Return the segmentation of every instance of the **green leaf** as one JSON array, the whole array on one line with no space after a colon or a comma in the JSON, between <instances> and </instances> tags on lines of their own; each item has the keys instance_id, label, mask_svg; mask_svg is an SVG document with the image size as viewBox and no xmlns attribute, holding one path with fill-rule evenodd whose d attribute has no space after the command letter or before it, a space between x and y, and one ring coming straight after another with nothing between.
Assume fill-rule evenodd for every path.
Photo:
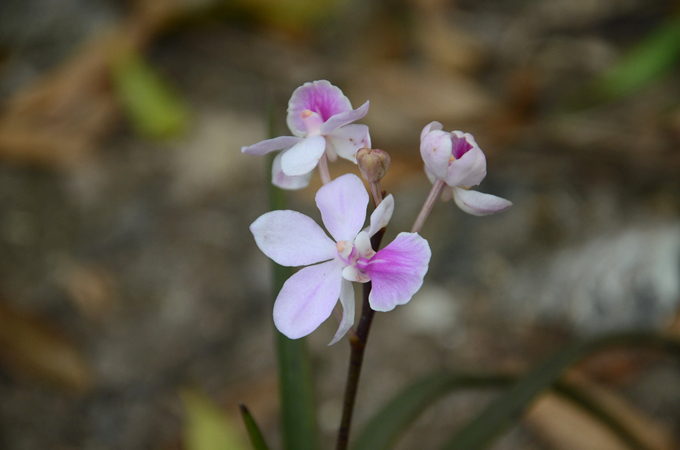
<instances>
[{"instance_id":1,"label":"green leaf","mask_svg":"<svg viewBox=\"0 0 680 450\"><path fill-rule=\"evenodd\" d=\"M312 378L310 364L304 339L291 340L276 330L275 335L279 369L279 382L281 401L283 444L284 450L314 450L318 448L317 430ZM270 209L275 210L286 209L287 200L285 191L276 187L269 181ZM274 289L275 295L279 292L285 282L293 273L292 268L280 266L272 262L273 267ZM269 119L270 137L275 137L273 122L273 107L269 108ZM267 160L270 175L274 156L269 154Z\"/></svg>"},{"instance_id":2,"label":"green leaf","mask_svg":"<svg viewBox=\"0 0 680 450\"><path fill-rule=\"evenodd\" d=\"M565 371L584 357L607 348L624 346L629 347L647 347L666 351L680 358L680 340L656 334L640 332L629 332L609 335L569 346L558 352L535 370L515 384L509 391L492 402L469 424L453 437L442 449L453 450L472 450L484 448L492 443L498 435L511 426L531 405L538 396L556 384L562 377Z\"/></svg>"},{"instance_id":3,"label":"green leaf","mask_svg":"<svg viewBox=\"0 0 680 450\"><path fill-rule=\"evenodd\" d=\"M629 94L652 82L671 69L680 57L680 17L675 17L665 22L651 35L629 52L612 70L605 74L600 83L600 90L609 98L615 98Z\"/></svg>"},{"instance_id":4,"label":"green leaf","mask_svg":"<svg viewBox=\"0 0 680 450\"><path fill-rule=\"evenodd\" d=\"M112 76L115 92L120 104L138 132L147 137L156 139L170 137L181 133L187 129L190 115L186 106L179 97L156 72L139 54L131 51L121 53L114 60L112 66Z\"/></svg>"},{"instance_id":5,"label":"green leaf","mask_svg":"<svg viewBox=\"0 0 680 450\"><path fill-rule=\"evenodd\" d=\"M268 450L266 443L258 426L247 407L243 403L239 403L240 411L254 450Z\"/></svg>"},{"instance_id":6,"label":"green leaf","mask_svg":"<svg viewBox=\"0 0 680 450\"><path fill-rule=\"evenodd\" d=\"M386 450L392 448L403 434L425 409L445 396L459 390L470 389L480 389L507 388L517 381L517 377L502 374L492 375L442 373L425 378L409 386L381 409L366 425L362 433L352 447L352 450ZM646 449L645 444L620 421L587 394L569 383L558 381L553 387L555 392L580 407L615 433L633 449Z\"/></svg>"},{"instance_id":7,"label":"green leaf","mask_svg":"<svg viewBox=\"0 0 680 450\"><path fill-rule=\"evenodd\" d=\"M352 447L352 450L385 450L391 448L408 428L427 407L444 396L456 390L475 388L506 388L515 378L508 375L490 375L454 374L444 373L428 377L417 382L408 387L386 405L368 422Z\"/></svg>"},{"instance_id":8,"label":"green leaf","mask_svg":"<svg viewBox=\"0 0 680 450\"><path fill-rule=\"evenodd\" d=\"M194 391L186 391L181 393L186 413L186 421L183 436L184 450L246 450L247 447L240 432L223 411L204 395Z\"/></svg>"}]
</instances>

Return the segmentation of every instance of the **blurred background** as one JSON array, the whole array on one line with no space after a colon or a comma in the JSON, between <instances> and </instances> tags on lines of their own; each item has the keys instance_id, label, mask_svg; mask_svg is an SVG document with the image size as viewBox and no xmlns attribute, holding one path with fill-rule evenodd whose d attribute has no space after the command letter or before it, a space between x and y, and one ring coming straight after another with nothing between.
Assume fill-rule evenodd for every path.
<instances>
[{"instance_id":1,"label":"blurred background","mask_svg":"<svg viewBox=\"0 0 680 450\"><path fill-rule=\"evenodd\" d=\"M425 285L409 304L375 318L355 416L356 431L387 400L410 381L438 370L525 371L570 341L621 328L680 332L676 319L680 295L680 10L673 0L4 0L0 3L0 449L196 450L192 440L215 421L228 421L233 449L246 448L236 402L246 402L275 449L279 441L269 262L256 247L247 226L268 209L265 159L240 154L240 147L267 138L266 105L273 101L279 134L287 134L284 109L293 90L306 81L327 79L342 89L356 108L367 100L373 146L390 152L393 163L382 187L396 196L396 211L385 242L410 227L430 187L419 156L419 130L435 119L447 130L471 131L487 156L489 174L478 190L513 200L513 209L484 219L464 215L453 203L437 204L422 233L434 250ZM611 352L580 365L571 376L610 405L653 449L674 449L680 441L680 365L651 352ZM545 395L515 429L496 443L496 449L624 449L617 439L569 405ZM319 424L326 449L337 429L349 350L346 341L327 348L336 326L330 320L308 338L316 382ZM435 448L493 397L495 392L472 392L449 397L428 410L397 448ZM318 218L312 195L321 183L315 174L311 188L290 194L290 207ZM332 163L331 175L358 171L355 165Z\"/></svg>"}]
</instances>

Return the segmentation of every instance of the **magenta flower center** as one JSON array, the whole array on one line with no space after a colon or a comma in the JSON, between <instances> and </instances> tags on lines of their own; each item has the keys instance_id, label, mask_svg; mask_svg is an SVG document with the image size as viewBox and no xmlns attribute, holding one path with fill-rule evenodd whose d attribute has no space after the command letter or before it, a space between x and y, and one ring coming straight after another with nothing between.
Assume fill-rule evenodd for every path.
<instances>
[{"instance_id":1,"label":"magenta flower center","mask_svg":"<svg viewBox=\"0 0 680 450\"><path fill-rule=\"evenodd\" d=\"M457 159L459 159L474 147L467 141L465 137L460 137L453 135L451 136L452 142L452 157L453 159L449 162L452 162Z\"/></svg>"}]
</instances>

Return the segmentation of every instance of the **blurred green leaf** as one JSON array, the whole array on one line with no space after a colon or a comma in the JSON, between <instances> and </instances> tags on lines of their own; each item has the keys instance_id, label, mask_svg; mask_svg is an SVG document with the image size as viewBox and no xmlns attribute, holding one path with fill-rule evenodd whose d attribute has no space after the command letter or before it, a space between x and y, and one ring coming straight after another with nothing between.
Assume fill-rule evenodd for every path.
<instances>
[{"instance_id":1,"label":"blurred green leaf","mask_svg":"<svg viewBox=\"0 0 680 450\"><path fill-rule=\"evenodd\" d=\"M250 440L254 450L268 450L268 448L260 430L252 415L246 406L242 403L239 404L242 417L250 438Z\"/></svg>"},{"instance_id":2,"label":"blurred green leaf","mask_svg":"<svg viewBox=\"0 0 680 450\"><path fill-rule=\"evenodd\" d=\"M275 330L276 347L278 356L283 440L283 449L288 450L314 450L318 448L318 442L312 378L310 364L304 339L292 340ZM272 184L271 180L267 180L269 184L270 206L271 210L279 210L286 209L287 198L285 192ZM293 274L293 269L272 263L274 283L273 289L274 295L278 294L286 280ZM269 137L277 137L274 128L273 108L271 104L268 113ZM269 153L267 160L270 175L273 161L275 155Z\"/></svg>"},{"instance_id":3,"label":"blurred green leaf","mask_svg":"<svg viewBox=\"0 0 680 450\"><path fill-rule=\"evenodd\" d=\"M344 6L348 4L350 0L238 0L226 3L232 7L236 7L249 12L257 18L273 25L295 31L300 31L305 28L316 25L331 18Z\"/></svg>"},{"instance_id":4,"label":"blurred green leaf","mask_svg":"<svg viewBox=\"0 0 680 450\"><path fill-rule=\"evenodd\" d=\"M562 377L568 368L590 354L612 347L645 347L666 351L680 358L680 340L658 334L639 332L613 334L569 346L558 352L535 370L515 384L509 391L493 401L469 424L453 437L442 449L453 450L469 450L482 449L489 445L524 413L538 396L556 384Z\"/></svg>"},{"instance_id":5,"label":"blurred green leaf","mask_svg":"<svg viewBox=\"0 0 680 450\"><path fill-rule=\"evenodd\" d=\"M120 52L112 64L112 76L115 92L118 100L136 130L144 136L155 139L167 138L184 132L188 127L190 114L187 107L178 96L156 72L139 54L132 51Z\"/></svg>"},{"instance_id":6,"label":"blurred green leaf","mask_svg":"<svg viewBox=\"0 0 680 450\"><path fill-rule=\"evenodd\" d=\"M352 447L352 450L385 450L391 448L408 428L427 407L444 396L456 390L475 388L506 388L516 378L506 375L488 375L454 374L444 373L428 377L413 384L396 396L388 403L368 422Z\"/></svg>"},{"instance_id":7,"label":"blurred green leaf","mask_svg":"<svg viewBox=\"0 0 680 450\"><path fill-rule=\"evenodd\" d=\"M244 450L248 449L241 434L234 423L230 421L226 413L204 395L194 391L186 391L181 393L186 413L186 421L183 436L184 450Z\"/></svg>"},{"instance_id":8,"label":"blurred green leaf","mask_svg":"<svg viewBox=\"0 0 680 450\"><path fill-rule=\"evenodd\" d=\"M517 377L502 374L492 375L458 374L442 373L422 379L408 387L389 402L369 421L353 446L351 450L386 450L392 448L399 439L427 407L447 395L459 390L482 388L507 388L516 381ZM614 416L588 395L569 383L557 382L553 389L560 395L580 407L614 432L633 449L645 449L644 443Z\"/></svg>"},{"instance_id":9,"label":"blurred green leaf","mask_svg":"<svg viewBox=\"0 0 680 450\"><path fill-rule=\"evenodd\" d=\"M633 49L611 70L603 76L599 83L601 92L609 98L615 98L629 94L651 83L673 67L680 57L680 16L666 21L651 35Z\"/></svg>"}]
</instances>

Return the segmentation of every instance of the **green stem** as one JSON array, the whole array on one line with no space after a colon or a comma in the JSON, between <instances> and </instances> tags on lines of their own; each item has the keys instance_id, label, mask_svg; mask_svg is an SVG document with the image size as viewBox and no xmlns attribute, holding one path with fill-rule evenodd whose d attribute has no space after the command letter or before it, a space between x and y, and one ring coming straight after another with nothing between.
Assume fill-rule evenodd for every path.
<instances>
[{"instance_id":1,"label":"green stem","mask_svg":"<svg viewBox=\"0 0 680 450\"><path fill-rule=\"evenodd\" d=\"M316 419L311 369L304 339L291 340L276 330L275 334L279 371L279 387L281 402L283 444L284 450L318 450L318 443ZM274 186L269 179L270 210L281 210L286 209L287 198L286 192ZM293 273L293 269L273 264L274 291L275 295L280 291L284 283ZM269 107L269 137L275 137L273 115L273 107ZM274 154L268 154L267 165L270 175Z\"/></svg>"}]
</instances>

